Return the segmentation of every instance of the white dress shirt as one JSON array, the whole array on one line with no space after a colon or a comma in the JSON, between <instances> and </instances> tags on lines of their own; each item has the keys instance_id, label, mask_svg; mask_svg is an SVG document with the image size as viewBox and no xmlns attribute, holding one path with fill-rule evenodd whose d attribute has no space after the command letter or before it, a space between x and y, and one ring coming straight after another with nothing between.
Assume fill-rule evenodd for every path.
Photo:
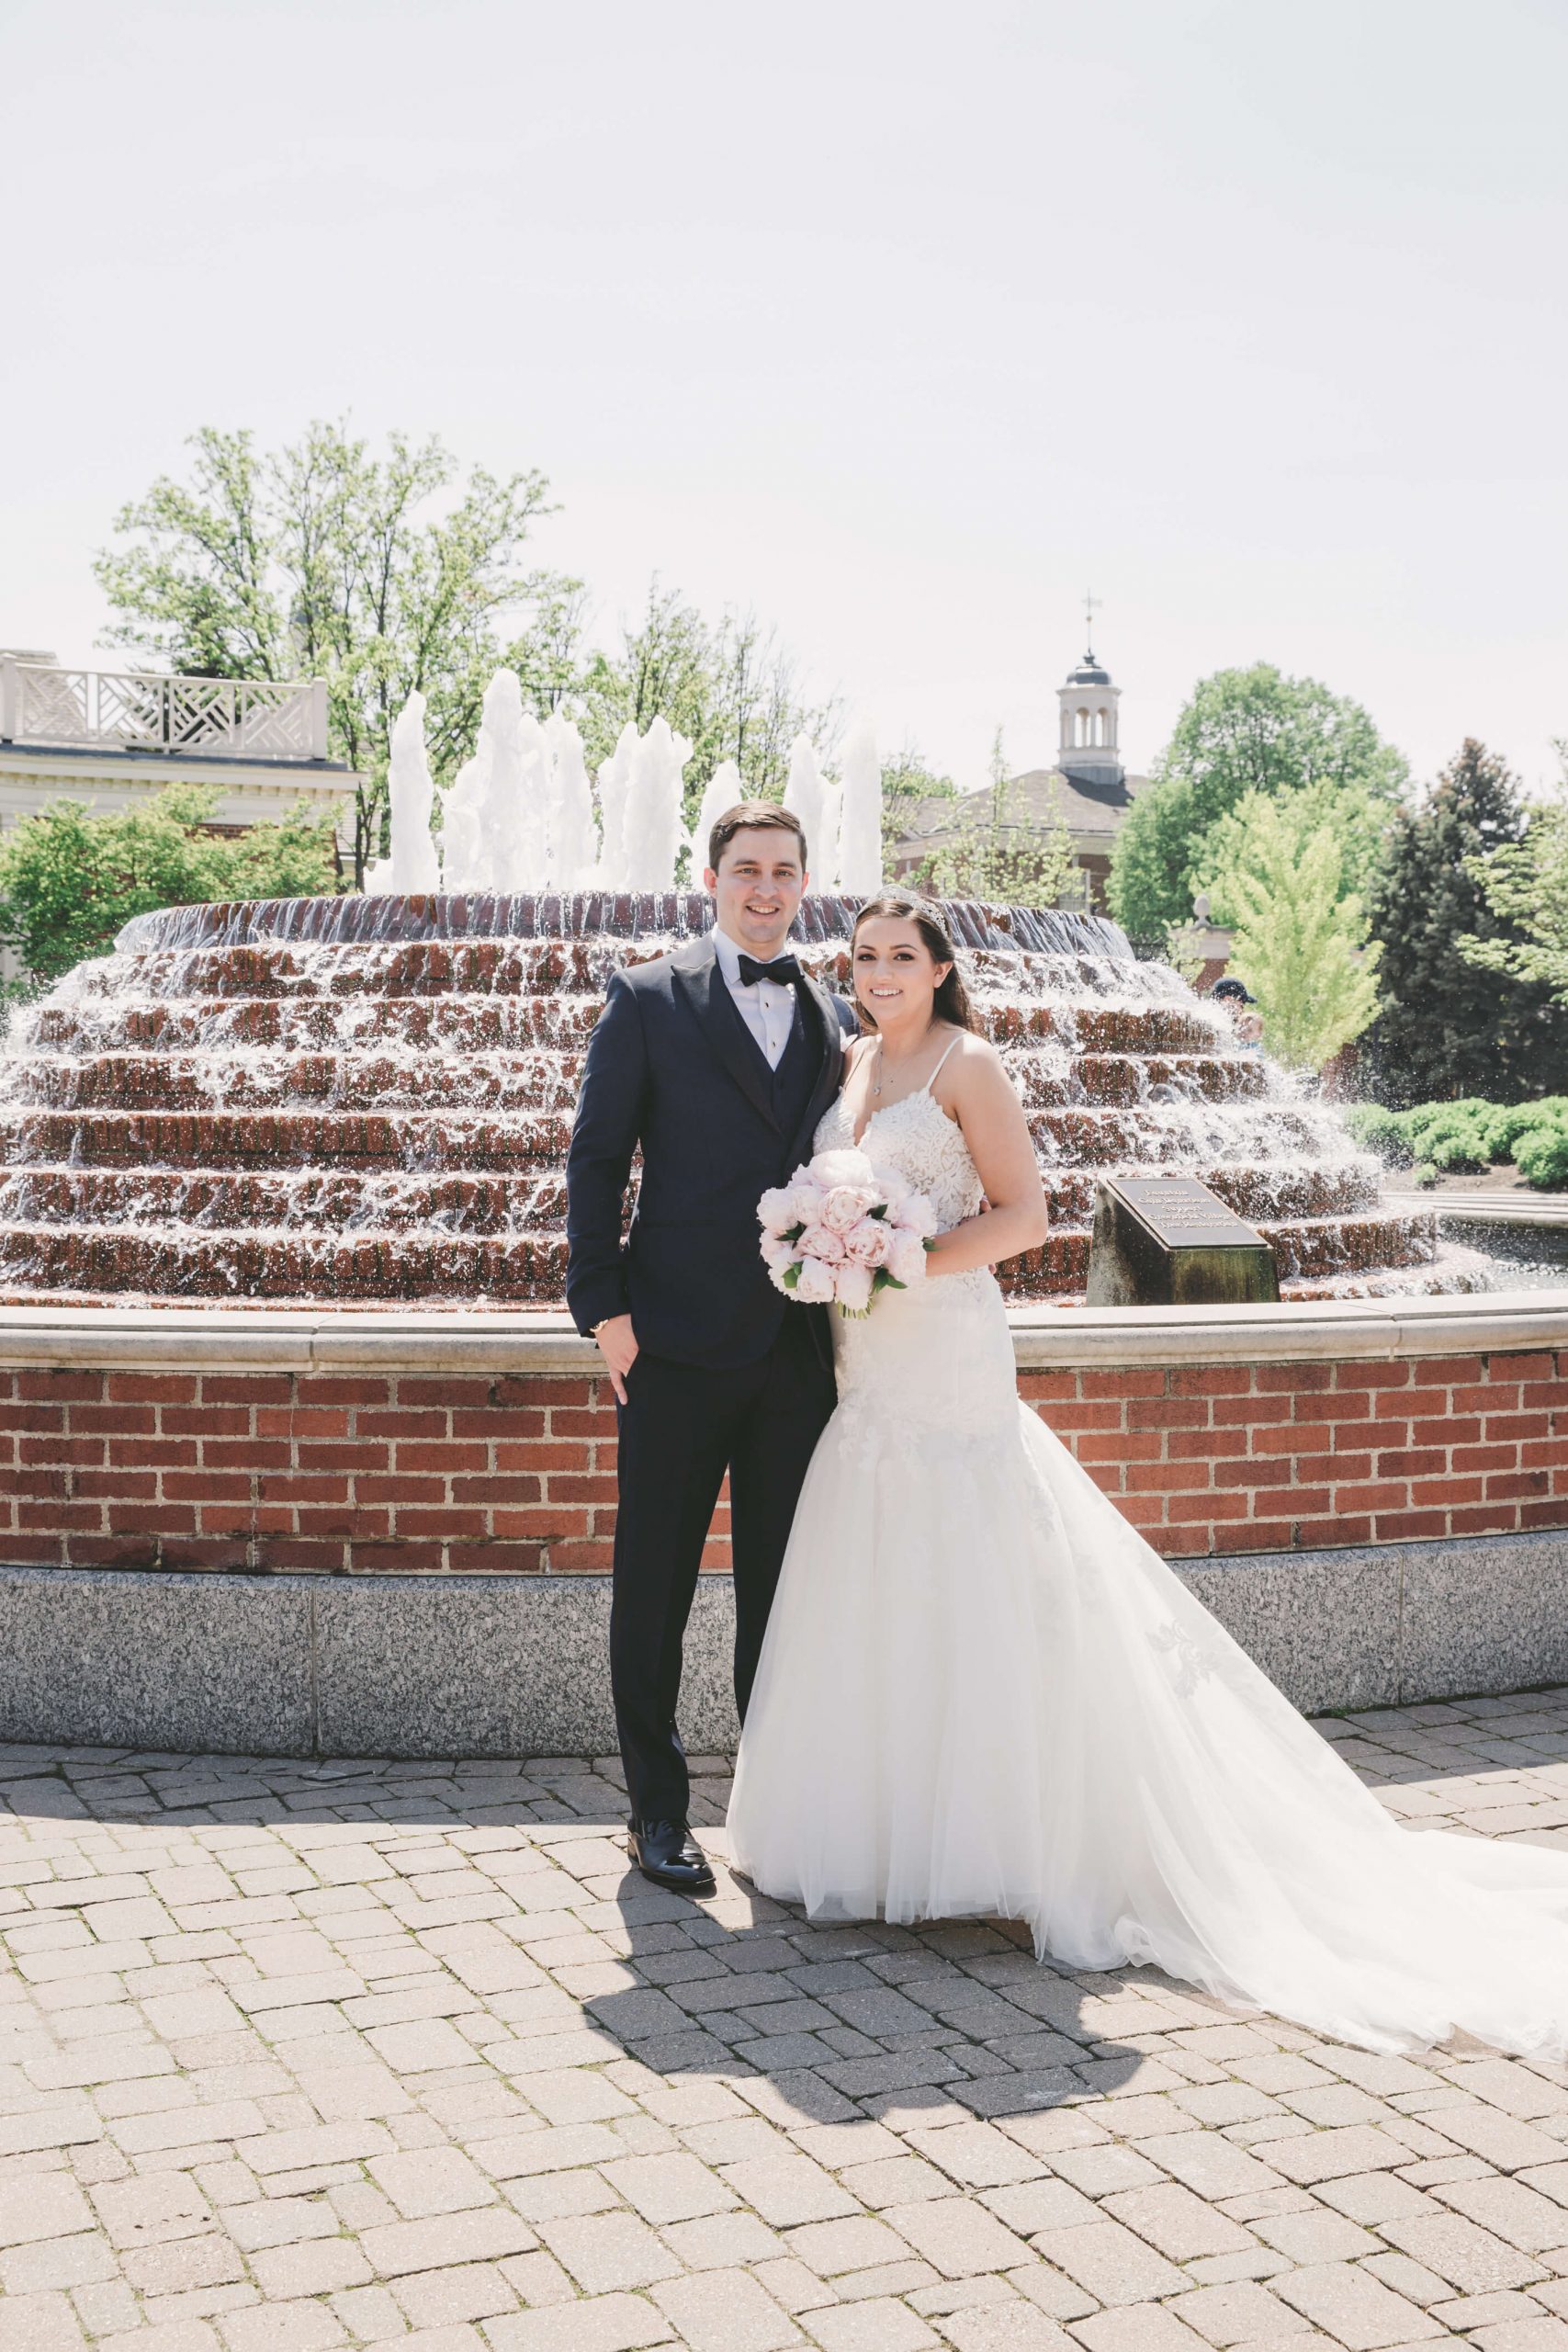
<instances>
[{"instance_id":1,"label":"white dress shirt","mask_svg":"<svg viewBox=\"0 0 1568 2352\"><path fill-rule=\"evenodd\" d=\"M717 959L726 985L747 1026L763 1054L771 1069L776 1070L788 1043L795 1013L795 992L792 985L767 980L743 985L739 972L740 947L720 928L713 933ZM793 955L795 950L786 944L774 951L779 955Z\"/></svg>"}]
</instances>

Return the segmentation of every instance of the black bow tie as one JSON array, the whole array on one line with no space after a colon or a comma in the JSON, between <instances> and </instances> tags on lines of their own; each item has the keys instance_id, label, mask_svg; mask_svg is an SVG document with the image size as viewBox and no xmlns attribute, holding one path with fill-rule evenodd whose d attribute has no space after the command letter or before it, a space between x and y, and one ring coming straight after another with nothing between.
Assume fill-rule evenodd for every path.
<instances>
[{"instance_id":1,"label":"black bow tie","mask_svg":"<svg viewBox=\"0 0 1568 2352\"><path fill-rule=\"evenodd\" d=\"M740 981L743 986L751 986L765 979L782 986L797 984L802 978L801 968L796 956L786 955L768 963L761 963L742 952L738 959Z\"/></svg>"}]
</instances>

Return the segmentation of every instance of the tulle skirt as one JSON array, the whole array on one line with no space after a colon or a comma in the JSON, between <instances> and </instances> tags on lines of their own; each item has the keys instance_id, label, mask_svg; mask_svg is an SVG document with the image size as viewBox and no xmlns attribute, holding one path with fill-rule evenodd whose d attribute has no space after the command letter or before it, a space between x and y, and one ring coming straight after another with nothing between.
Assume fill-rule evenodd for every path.
<instances>
[{"instance_id":1,"label":"tulle skirt","mask_svg":"<svg viewBox=\"0 0 1568 2352\"><path fill-rule=\"evenodd\" d=\"M1524 2055L1568 2056L1568 1851L1401 1828L1017 1398L1010 1341L996 1288L984 1277L887 1297L840 1338L840 1403L819 1444L800 1500L739 1753L728 1830L735 1864L764 1893L802 1904L813 1918L999 1917L1028 1922L1039 1954L1079 1969L1145 1962L1229 2001L1263 2008L1343 2041L1386 2052L1433 2046L1458 2030Z\"/></svg>"}]
</instances>

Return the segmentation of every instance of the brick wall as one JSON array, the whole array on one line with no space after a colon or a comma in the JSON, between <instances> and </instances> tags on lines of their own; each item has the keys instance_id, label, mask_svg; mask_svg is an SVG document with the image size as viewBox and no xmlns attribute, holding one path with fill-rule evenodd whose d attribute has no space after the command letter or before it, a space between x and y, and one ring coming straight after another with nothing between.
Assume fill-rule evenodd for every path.
<instances>
[{"instance_id":1,"label":"brick wall","mask_svg":"<svg viewBox=\"0 0 1568 2352\"><path fill-rule=\"evenodd\" d=\"M602 1571L610 1566L615 1502L615 1419L606 1385L583 1375L419 1376L19 1370L0 1373L0 1559L8 1564L333 1572ZM1020 1387L1131 1520L1169 1557L1568 1526L1568 1351L1452 1357L1024 1372ZM722 1503L707 1565L728 1565Z\"/></svg>"}]
</instances>

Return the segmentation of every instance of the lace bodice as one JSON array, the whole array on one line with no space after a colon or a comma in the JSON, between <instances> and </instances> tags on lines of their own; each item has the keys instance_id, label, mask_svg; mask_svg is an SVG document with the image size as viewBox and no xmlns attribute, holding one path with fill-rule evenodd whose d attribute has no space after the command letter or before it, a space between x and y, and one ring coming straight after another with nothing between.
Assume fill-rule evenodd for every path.
<instances>
[{"instance_id":1,"label":"lace bodice","mask_svg":"<svg viewBox=\"0 0 1568 2352\"><path fill-rule=\"evenodd\" d=\"M946 1231L977 1213L984 1194L982 1185L961 1128L942 1110L927 1087L874 1114L859 1144L875 1166L886 1166L930 1199L941 1230ZM840 1093L819 1125L814 1140L817 1151L854 1147L852 1118Z\"/></svg>"}]
</instances>

